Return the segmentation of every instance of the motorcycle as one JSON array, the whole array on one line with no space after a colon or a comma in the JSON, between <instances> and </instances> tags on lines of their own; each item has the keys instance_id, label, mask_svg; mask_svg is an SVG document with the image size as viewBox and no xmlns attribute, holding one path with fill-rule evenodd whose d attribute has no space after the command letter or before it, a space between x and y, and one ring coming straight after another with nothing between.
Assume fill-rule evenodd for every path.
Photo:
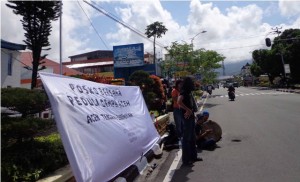
<instances>
[{"instance_id":1,"label":"motorcycle","mask_svg":"<svg viewBox=\"0 0 300 182\"><path fill-rule=\"evenodd\" d=\"M209 93L210 96L212 94L212 90L210 90L206 91Z\"/></svg>"},{"instance_id":2,"label":"motorcycle","mask_svg":"<svg viewBox=\"0 0 300 182\"><path fill-rule=\"evenodd\" d=\"M235 97L235 92L233 91L229 91L228 94L230 100L233 101L234 101Z\"/></svg>"}]
</instances>

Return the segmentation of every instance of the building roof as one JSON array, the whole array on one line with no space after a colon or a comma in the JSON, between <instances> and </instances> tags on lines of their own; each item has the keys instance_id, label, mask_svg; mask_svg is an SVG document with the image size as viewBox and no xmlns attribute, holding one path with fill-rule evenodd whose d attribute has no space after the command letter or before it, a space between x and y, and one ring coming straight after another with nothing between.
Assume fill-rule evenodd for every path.
<instances>
[{"instance_id":1,"label":"building roof","mask_svg":"<svg viewBox=\"0 0 300 182\"><path fill-rule=\"evenodd\" d=\"M104 62L113 61L113 60L112 56L111 58L101 58L86 60L77 61L69 62L63 62L63 65L72 65L76 64L89 63Z\"/></svg>"},{"instance_id":2,"label":"building roof","mask_svg":"<svg viewBox=\"0 0 300 182\"><path fill-rule=\"evenodd\" d=\"M60 64L49 59L46 58L41 61L45 63L42 63L41 66L44 66L53 68L53 73L58 74L60 74ZM30 67L32 67L32 60L33 62L32 56L32 52L22 52L20 56L20 61L24 64ZM62 72L63 74L68 76L73 75L78 75L84 74L76 70L69 68L64 65L62 65Z\"/></svg>"},{"instance_id":3,"label":"building roof","mask_svg":"<svg viewBox=\"0 0 300 182\"><path fill-rule=\"evenodd\" d=\"M2 39L1 40L1 48L3 48L11 50L24 50L26 49L26 45L18 44L6 41Z\"/></svg>"},{"instance_id":4,"label":"building roof","mask_svg":"<svg viewBox=\"0 0 300 182\"><path fill-rule=\"evenodd\" d=\"M70 56L68 57L70 58L82 56L88 55L92 53L101 52L113 52L113 50L95 50L97 51L93 51L89 52L76 55Z\"/></svg>"},{"instance_id":5,"label":"building roof","mask_svg":"<svg viewBox=\"0 0 300 182\"><path fill-rule=\"evenodd\" d=\"M105 62L100 62L84 63L79 64L65 65L69 68L76 68L89 67L98 66L113 65L113 61L107 61Z\"/></svg>"}]
</instances>

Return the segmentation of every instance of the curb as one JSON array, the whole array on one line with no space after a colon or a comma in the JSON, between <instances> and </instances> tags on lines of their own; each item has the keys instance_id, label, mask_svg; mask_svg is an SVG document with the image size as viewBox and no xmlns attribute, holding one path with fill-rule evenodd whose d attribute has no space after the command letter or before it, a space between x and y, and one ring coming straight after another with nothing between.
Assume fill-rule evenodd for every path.
<instances>
[{"instance_id":1,"label":"curb","mask_svg":"<svg viewBox=\"0 0 300 182\"><path fill-rule=\"evenodd\" d=\"M296 90L286 89L275 89L276 91L285 92L293 93L300 94L300 90Z\"/></svg>"},{"instance_id":2,"label":"curb","mask_svg":"<svg viewBox=\"0 0 300 182\"><path fill-rule=\"evenodd\" d=\"M136 162L135 163L124 170L108 182L131 182L144 171L149 164L154 158L158 159L158 158L162 157L163 151L162 152L163 144L163 143L168 135L169 134L164 134L166 135L161 136L157 143L145 154ZM36 182L76 182L76 181L73 175L70 165L68 165L56 171L51 175L45 178L39 180Z\"/></svg>"},{"instance_id":3,"label":"curb","mask_svg":"<svg viewBox=\"0 0 300 182\"><path fill-rule=\"evenodd\" d=\"M108 182L129 182L134 181L134 179L142 173L146 168L151 161L155 158L160 158L162 155L163 154L162 147L161 147L164 140L164 138L168 135L163 135L156 144L139 160L119 174L111 180Z\"/></svg>"}]
</instances>

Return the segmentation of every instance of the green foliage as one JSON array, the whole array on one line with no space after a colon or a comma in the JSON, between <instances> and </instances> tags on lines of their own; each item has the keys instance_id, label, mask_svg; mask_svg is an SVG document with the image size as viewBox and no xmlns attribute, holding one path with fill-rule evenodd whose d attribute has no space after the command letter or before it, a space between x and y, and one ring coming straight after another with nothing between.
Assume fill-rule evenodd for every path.
<instances>
[{"instance_id":1,"label":"green foliage","mask_svg":"<svg viewBox=\"0 0 300 182\"><path fill-rule=\"evenodd\" d=\"M193 96L194 94L195 99L200 99L203 95L204 92L203 91L198 89L198 90L193 91Z\"/></svg>"},{"instance_id":2,"label":"green foliage","mask_svg":"<svg viewBox=\"0 0 300 182\"><path fill-rule=\"evenodd\" d=\"M257 66L259 65L255 62L253 64L252 63L250 68L252 75L253 75L257 77L261 75L262 73L260 66Z\"/></svg>"},{"instance_id":3,"label":"green foliage","mask_svg":"<svg viewBox=\"0 0 300 182\"><path fill-rule=\"evenodd\" d=\"M159 38L163 36L161 35L164 34L169 30L164 26L162 22L159 22L157 21L147 26L145 34L146 34L148 38L153 37L151 36L155 36Z\"/></svg>"},{"instance_id":4,"label":"green foliage","mask_svg":"<svg viewBox=\"0 0 300 182\"><path fill-rule=\"evenodd\" d=\"M38 113L44 110L48 107L49 107L49 102L47 96L45 92L41 90L31 90L23 88L2 88L1 91L1 105L2 107L6 107L10 109L18 112L22 114L22 117L26 117L28 115Z\"/></svg>"},{"instance_id":5,"label":"green foliage","mask_svg":"<svg viewBox=\"0 0 300 182\"><path fill-rule=\"evenodd\" d=\"M192 65L197 69L200 71L195 70L196 72L200 72L202 76L202 83L205 84L211 84L215 82L217 77L217 72L216 74L215 69L217 69L221 67L221 64L220 64L225 58L224 56L220 54L215 51L209 50L200 49L195 51L194 56L195 58Z\"/></svg>"},{"instance_id":6,"label":"green foliage","mask_svg":"<svg viewBox=\"0 0 300 182\"><path fill-rule=\"evenodd\" d=\"M28 49L32 50L33 55L32 70L33 74L32 75L32 82L31 86L32 90L36 85L37 75L38 68L42 61L41 56L41 52L43 47L49 47L50 45L48 38L51 32L52 27L51 22L57 20L60 15L60 9L62 4L61 1L10 1L6 5L13 10L14 13L22 16L22 20L21 20L25 34L26 40L24 40L28 48ZM50 48L44 49L49 50Z\"/></svg>"},{"instance_id":7,"label":"green foliage","mask_svg":"<svg viewBox=\"0 0 300 182\"><path fill-rule=\"evenodd\" d=\"M52 120L45 120L37 118L2 118L1 129L2 138L1 139L2 144L1 149L2 156L1 163L1 177L2 181L36 181L46 175L67 164L68 162L60 137L57 133L50 134L52 135L35 137L33 137L43 133L51 128L55 127L55 122Z\"/></svg>"},{"instance_id":8,"label":"green foliage","mask_svg":"<svg viewBox=\"0 0 300 182\"><path fill-rule=\"evenodd\" d=\"M153 37L154 37L153 47L154 51L154 64L155 62L156 56L155 49L155 45L156 37L158 38L162 37L162 34L165 34L168 29L164 26L162 22L159 22L157 21L147 26L145 34L145 36L146 34L148 38Z\"/></svg>"},{"instance_id":9,"label":"green foliage","mask_svg":"<svg viewBox=\"0 0 300 182\"><path fill-rule=\"evenodd\" d=\"M300 33L300 29L286 29L280 36L275 38L274 41L274 45L272 46L272 50L274 50L274 53L282 53L285 65L286 64L290 64L291 75L289 76L291 77L293 82L296 83L300 83ZM277 55L276 59L281 60L281 56ZM281 64L281 71L283 74L283 67ZM280 60L279 62L282 64Z\"/></svg>"},{"instance_id":10,"label":"green foliage","mask_svg":"<svg viewBox=\"0 0 300 182\"><path fill-rule=\"evenodd\" d=\"M129 79L131 83L131 85L134 85L139 86L142 92L144 99L149 110L160 110L161 108L162 102L164 102L166 95L165 97L163 86L161 81L158 76L151 75L151 76L146 72L142 70L139 70L130 75Z\"/></svg>"},{"instance_id":11,"label":"green foliage","mask_svg":"<svg viewBox=\"0 0 300 182\"><path fill-rule=\"evenodd\" d=\"M169 76L177 72L182 71L186 71L192 75L198 73L202 74L202 83L206 84L207 83L212 83L217 79L217 74L214 70L221 67L220 62L224 60L225 58L223 55L219 54L215 51L202 49L197 50L193 50L192 45L186 44L180 44L174 41L168 50L170 59L165 61L167 62L163 64L163 72Z\"/></svg>"},{"instance_id":12,"label":"green foliage","mask_svg":"<svg viewBox=\"0 0 300 182\"><path fill-rule=\"evenodd\" d=\"M16 142L20 142L32 140L35 135L50 128L55 126L55 122L52 120L36 118L14 118L6 117L1 119L1 139L2 143L2 147L6 147Z\"/></svg>"},{"instance_id":13,"label":"green foliage","mask_svg":"<svg viewBox=\"0 0 300 182\"><path fill-rule=\"evenodd\" d=\"M292 82L296 83L300 83L300 44L300 29L287 29L279 36L274 39L273 44L271 50L266 50L262 49L253 51L252 56L257 65L261 68L262 74L267 74L272 85L273 84L273 80L277 77L281 75L281 78L284 74L284 70L282 60L283 58L284 63L290 65L291 75Z\"/></svg>"}]
</instances>

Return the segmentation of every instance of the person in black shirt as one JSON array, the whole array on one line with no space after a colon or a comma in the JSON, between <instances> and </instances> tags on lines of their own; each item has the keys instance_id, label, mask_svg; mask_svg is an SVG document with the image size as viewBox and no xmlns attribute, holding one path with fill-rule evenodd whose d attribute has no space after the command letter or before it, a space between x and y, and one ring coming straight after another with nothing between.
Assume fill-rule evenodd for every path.
<instances>
[{"instance_id":1,"label":"person in black shirt","mask_svg":"<svg viewBox=\"0 0 300 182\"><path fill-rule=\"evenodd\" d=\"M193 80L189 77L187 77L183 80L182 85L178 99L178 104L180 108L181 112L181 117L183 120L183 131L182 136L183 134L182 143L182 159L183 165L191 165L193 162L198 161L202 161L202 159L197 157L196 141L195 130L195 121L194 108L198 106L194 106L194 99L192 93L193 90L195 89Z\"/></svg>"}]
</instances>

